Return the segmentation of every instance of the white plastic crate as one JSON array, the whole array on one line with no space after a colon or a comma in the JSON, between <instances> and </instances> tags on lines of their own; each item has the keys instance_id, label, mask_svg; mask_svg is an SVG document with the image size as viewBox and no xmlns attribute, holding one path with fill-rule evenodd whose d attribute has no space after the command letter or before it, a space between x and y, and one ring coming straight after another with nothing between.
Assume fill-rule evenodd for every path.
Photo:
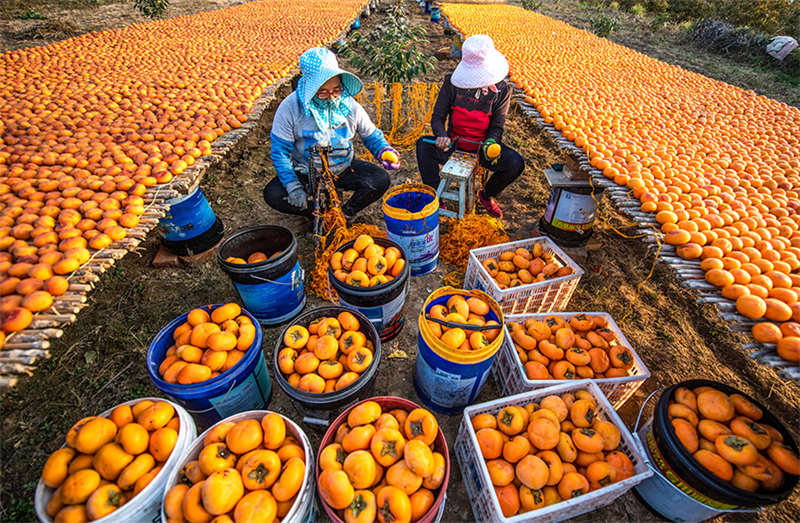
<instances>
[{"instance_id":1,"label":"white plastic crate","mask_svg":"<svg viewBox=\"0 0 800 523\"><path fill-rule=\"evenodd\" d=\"M504 315L561 311L565 309L584 271L551 240L546 237L538 237L470 250L464 285L464 289L479 289L492 296L502 307ZM569 275L502 290L481 264L485 260L491 258L499 259L501 253L523 247L530 250L537 243L541 244L545 252L552 254L554 262L560 266L569 266L574 271Z\"/></svg>"},{"instance_id":2,"label":"white plastic crate","mask_svg":"<svg viewBox=\"0 0 800 523\"><path fill-rule=\"evenodd\" d=\"M619 344L629 348L634 358L634 365L629 371L629 375L624 377L591 379L604 393L610 403L617 409L650 377L650 372L610 315L603 312L564 312L560 313L525 314L515 315L505 317L506 324L510 322L524 323L529 318L541 320L548 316L556 316L568 319L576 315L581 314L591 317L601 316L607 320L608 328L613 331ZM570 383L576 380L532 380L527 377L524 367L518 356L508 328L504 325L504 340L495 357L491 372L496 382L505 395L509 395L564 383Z\"/></svg>"},{"instance_id":3,"label":"white plastic crate","mask_svg":"<svg viewBox=\"0 0 800 523\"><path fill-rule=\"evenodd\" d=\"M542 522L560 521L586 513L609 504L639 483L652 475L652 471L647 465L631 434L598 387L589 380L579 380L542 389L531 391L468 407L464 411L464 416L460 425L454 448L475 520L482 522L494 522L513 523L533 521ZM476 438L475 432L470 421L473 416L483 413L495 415L505 406L528 404L549 395L586 390L596 399L598 418L612 422L620 431L621 439L618 449L630 458L634 466L634 476L575 498L508 518L503 515Z\"/></svg>"}]
</instances>

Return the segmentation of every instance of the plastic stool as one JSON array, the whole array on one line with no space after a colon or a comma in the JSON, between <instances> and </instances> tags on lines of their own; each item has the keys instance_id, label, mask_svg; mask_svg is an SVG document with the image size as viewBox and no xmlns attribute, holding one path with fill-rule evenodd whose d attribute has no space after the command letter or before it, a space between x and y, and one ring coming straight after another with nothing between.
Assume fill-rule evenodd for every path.
<instances>
[{"instance_id":1,"label":"plastic stool","mask_svg":"<svg viewBox=\"0 0 800 523\"><path fill-rule=\"evenodd\" d=\"M447 200L458 203L458 212L456 213L445 208L440 208L439 213L445 216L461 219L471 210L475 200L475 190L473 176L478 165L478 161L476 155L460 151L453 153L443 166L440 173L441 179L436 192L440 201ZM451 183L455 183L457 187L457 192L449 190Z\"/></svg>"}]
</instances>

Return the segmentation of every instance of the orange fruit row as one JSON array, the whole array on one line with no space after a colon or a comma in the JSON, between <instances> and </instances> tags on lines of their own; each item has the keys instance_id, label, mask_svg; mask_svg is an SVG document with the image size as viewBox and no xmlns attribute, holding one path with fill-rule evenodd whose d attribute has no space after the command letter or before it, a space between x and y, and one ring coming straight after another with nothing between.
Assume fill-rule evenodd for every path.
<instances>
[{"instance_id":1,"label":"orange fruit row","mask_svg":"<svg viewBox=\"0 0 800 523\"><path fill-rule=\"evenodd\" d=\"M635 360L630 348L623 345L616 339L616 335L608 326L606 318L599 316L591 317L581 314L566 319L556 316L549 316L540 321L533 318L528 319L522 324L514 322L507 322L518 357L523 364L527 376L530 380L603 378L626 377L634 366Z\"/></svg>"},{"instance_id":2,"label":"orange fruit row","mask_svg":"<svg viewBox=\"0 0 800 523\"><path fill-rule=\"evenodd\" d=\"M464 351L477 350L487 347L500 335L502 327L497 321L486 319L490 309L489 305L480 298L473 296L465 299L462 295L453 295L447 300L446 305L436 304L429 308L428 315L432 318L457 324L478 326L497 325L497 329L481 330L473 330L466 327L450 327L425 319L427 326L431 333L451 348Z\"/></svg>"},{"instance_id":3,"label":"orange fruit row","mask_svg":"<svg viewBox=\"0 0 800 523\"><path fill-rule=\"evenodd\" d=\"M172 334L174 343L168 348L158 370L160 377L169 383L185 385L204 382L230 370L237 365L254 342L256 335L256 327L237 303L228 303L213 310L209 307L199 308L190 311L185 322L175 328Z\"/></svg>"},{"instance_id":4,"label":"orange fruit row","mask_svg":"<svg viewBox=\"0 0 800 523\"><path fill-rule=\"evenodd\" d=\"M46 513L56 521L92 521L110 514L139 494L158 474L169 457L177 441L180 428L180 421L172 404L162 401L143 400L133 405L121 405L112 410L108 417L86 417L77 422L66 434L66 446L53 452L47 460L40 476L46 486L56 489L46 506Z\"/></svg>"},{"instance_id":5,"label":"orange fruit row","mask_svg":"<svg viewBox=\"0 0 800 523\"><path fill-rule=\"evenodd\" d=\"M351 286L364 287L371 287L384 284L398 276L403 272L406 263L401 250L393 246L385 248L375 243L373 238L365 233L355 239L353 247L335 252L331 255L330 265L336 279Z\"/></svg>"},{"instance_id":6,"label":"orange fruit row","mask_svg":"<svg viewBox=\"0 0 800 523\"><path fill-rule=\"evenodd\" d=\"M620 185L628 187L641 204L641 211L652 213L668 244L674 245L682 258L701 260L707 278L728 299L752 296L736 307L743 315L773 324L773 328L760 328L752 333L760 341L777 338L781 324L800 321L800 212L800 110L784 104L654 59L539 14L506 5L485 6L446 4L443 8L451 23L466 34L488 33L509 60L511 81L525 93L525 98L542 117L587 154L591 165ZM800 362L800 340L794 335L780 347L779 354L790 362Z\"/></svg>"},{"instance_id":7,"label":"orange fruit row","mask_svg":"<svg viewBox=\"0 0 800 523\"><path fill-rule=\"evenodd\" d=\"M800 458L784 444L782 434L769 424L759 423L763 416L763 410L739 394L727 394L713 387L703 386L691 390L685 387L678 387L668 405L668 414L674 432L686 451L701 465L721 480L747 491L775 491L782 487L784 473L800 475Z\"/></svg>"},{"instance_id":8,"label":"orange fruit row","mask_svg":"<svg viewBox=\"0 0 800 523\"><path fill-rule=\"evenodd\" d=\"M283 338L285 346L278 354L278 366L292 386L303 391L318 394L340 390L354 383L373 363L375 349L373 343L361 329L358 319L351 312L343 311L336 317L319 317L306 326L295 324L289 328Z\"/></svg>"},{"instance_id":9,"label":"orange fruit row","mask_svg":"<svg viewBox=\"0 0 800 523\"><path fill-rule=\"evenodd\" d=\"M568 266L562 266L554 261L552 253L545 251L541 244L536 243L531 249L519 248L502 252L498 259L490 258L481 262L482 266L497 283L500 289L512 288L539 282L572 274L573 270Z\"/></svg>"},{"instance_id":10,"label":"orange fruit row","mask_svg":"<svg viewBox=\"0 0 800 523\"><path fill-rule=\"evenodd\" d=\"M320 496L324 503L336 510L345 522L414 522L424 516L433 505L446 472L445 456L435 450L434 443L440 429L434 415L426 409L419 408L409 411L400 408L386 411L375 401L367 401L354 407L347 416L347 421L337 428L334 442L323 448L319 454L321 473L318 479Z\"/></svg>"},{"instance_id":11,"label":"orange fruit row","mask_svg":"<svg viewBox=\"0 0 800 523\"><path fill-rule=\"evenodd\" d=\"M280 415L269 412L261 420L223 421L211 428L203 442L203 448L196 459L188 462L181 471L178 482L166 494L163 508L170 521L213 521L224 522L256 521L273 522L287 515L296 501L305 476L306 458L302 443L287 433L286 423Z\"/></svg>"},{"instance_id":12,"label":"orange fruit row","mask_svg":"<svg viewBox=\"0 0 800 523\"><path fill-rule=\"evenodd\" d=\"M10 51L0 55L0 290L4 297L1 327L5 334L28 328L34 313L50 308L53 297L67 291L47 281L54 275L67 276L89 260L92 254L126 237L128 229L136 226L146 207L142 198L147 187L169 182L211 150L211 143L225 132L242 126L253 103L268 85L287 75L305 49L333 39L365 4L362 0L316 0L301 4L287 0L262 0L232 7L84 35L45 46Z\"/></svg>"},{"instance_id":13,"label":"orange fruit row","mask_svg":"<svg viewBox=\"0 0 800 523\"><path fill-rule=\"evenodd\" d=\"M546 396L538 402L504 407L495 414L485 413L473 416L471 421L485 465L504 516L509 517L568 500L605 487L634 475L634 465L620 448L621 434L617 427L598 413L596 399L587 391L581 390L574 393Z\"/></svg>"}]
</instances>

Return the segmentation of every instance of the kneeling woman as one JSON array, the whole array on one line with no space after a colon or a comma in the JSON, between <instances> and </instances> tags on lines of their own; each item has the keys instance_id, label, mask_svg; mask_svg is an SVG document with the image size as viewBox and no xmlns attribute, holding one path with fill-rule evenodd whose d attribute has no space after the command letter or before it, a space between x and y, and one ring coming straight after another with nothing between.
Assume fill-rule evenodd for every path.
<instances>
[{"instance_id":1,"label":"kneeling woman","mask_svg":"<svg viewBox=\"0 0 800 523\"><path fill-rule=\"evenodd\" d=\"M478 152L479 164L493 172L478 195L478 199L490 215L501 218L502 212L495 199L503 189L520 176L524 168L524 161L519 153L502 143L503 128L510 104L512 87L505 81L509 69L508 63L503 55L495 49L491 38L486 35L475 35L466 39L462 46L462 59L452 74L445 77L436 102L431 120L431 126L434 136L419 139L416 144L417 161L423 182L436 189L440 181L440 165L445 163L455 148L471 152ZM486 154L492 144L498 144L501 148L499 156Z\"/></svg>"},{"instance_id":2,"label":"kneeling woman","mask_svg":"<svg viewBox=\"0 0 800 523\"><path fill-rule=\"evenodd\" d=\"M301 215L310 215L307 190L310 149L315 145L332 147L328 157L328 166L335 178L335 186L342 190L353 191L352 197L343 205L342 210L348 220L382 196L390 184L389 176L385 169L398 169L399 163L382 162L382 167L354 158L353 138L358 134L371 154L379 160L385 151L398 152L390 147L383 134L371 121L365 110L353 97L361 91L362 83L355 75L340 69L335 54L324 48L312 48L303 53L299 61L301 76L296 89L281 102L274 117L271 133L271 159L278 175L265 186L264 197L267 204L280 212ZM315 169L321 169L319 158L315 158Z\"/></svg>"}]
</instances>

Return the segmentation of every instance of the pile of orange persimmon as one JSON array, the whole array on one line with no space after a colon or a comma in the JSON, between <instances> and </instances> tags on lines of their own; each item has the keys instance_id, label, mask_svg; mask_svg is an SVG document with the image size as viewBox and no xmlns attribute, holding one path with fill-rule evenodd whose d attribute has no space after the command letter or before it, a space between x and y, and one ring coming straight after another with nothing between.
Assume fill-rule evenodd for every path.
<instances>
[{"instance_id":1,"label":"pile of orange persimmon","mask_svg":"<svg viewBox=\"0 0 800 523\"><path fill-rule=\"evenodd\" d=\"M236 257L227 257L225 261L229 263L236 264L251 264L260 263L277 257L284 251L278 251L268 256L264 252L260 251L255 251L248 255L247 259Z\"/></svg>"},{"instance_id":2,"label":"pile of orange persimmon","mask_svg":"<svg viewBox=\"0 0 800 523\"><path fill-rule=\"evenodd\" d=\"M720 288L723 296L736 301L737 310L746 317L763 322L751 332L758 342L777 344L777 353L787 361L800 363L800 212L800 134L800 109L673 66L544 16L509 5L483 6L448 4L443 8L451 23L465 34L488 33L510 62L510 79L545 120L586 153L591 165L618 184L627 186L641 203L641 211L653 214L666 243L676 246L679 257L700 260L708 282Z\"/></svg>"},{"instance_id":3,"label":"pile of orange persimmon","mask_svg":"<svg viewBox=\"0 0 800 523\"><path fill-rule=\"evenodd\" d=\"M365 233L355 239L352 247L334 252L330 261L330 266L336 279L348 285L360 287L371 287L384 284L392 280L403 272L406 263L401 250L393 246L385 248L375 242L373 238Z\"/></svg>"},{"instance_id":4,"label":"pile of orange persimmon","mask_svg":"<svg viewBox=\"0 0 800 523\"><path fill-rule=\"evenodd\" d=\"M346 421L336 428L335 441L321 450L318 488L322 501L343 515L343 521L373 522L380 517L380 521L416 521L426 514L433 505L446 472L445 456L435 450L435 441L439 433L438 422L432 413L421 407L410 411L398 408L385 412L376 401L368 401L351 408Z\"/></svg>"},{"instance_id":5,"label":"pile of orange persimmon","mask_svg":"<svg viewBox=\"0 0 800 523\"><path fill-rule=\"evenodd\" d=\"M44 465L41 478L46 486L56 489L46 506L46 513L56 521L89 521L99 519L113 512L136 496L153 480L169 457L178 439L180 421L172 404L162 401L143 400L133 405L121 405L113 409L108 417L94 416L81 419L66 433L66 446L53 452Z\"/></svg>"},{"instance_id":6,"label":"pile of orange persimmon","mask_svg":"<svg viewBox=\"0 0 800 523\"><path fill-rule=\"evenodd\" d=\"M169 383L185 385L199 383L213 378L233 368L242 358L255 340L256 328L249 316L243 314L240 306L235 303L228 303L213 309L209 307L194 309L188 313L186 321L175 328L172 334L174 343L166 351L164 360L160 363L158 371L162 379Z\"/></svg>"},{"instance_id":7,"label":"pile of orange persimmon","mask_svg":"<svg viewBox=\"0 0 800 523\"><path fill-rule=\"evenodd\" d=\"M447 301L445 305L437 304L430 307L428 314L431 318L464 326L449 327L424 318L430 332L450 348L464 351L477 350L487 347L500 335L502 328L496 320L486 320L490 310L489 305L482 299L474 296L466 298L460 295L453 295ZM497 329L479 330L470 330L468 325L483 326L497 325Z\"/></svg>"},{"instance_id":8,"label":"pile of orange persimmon","mask_svg":"<svg viewBox=\"0 0 800 523\"><path fill-rule=\"evenodd\" d=\"M180 474L178 483L169 490L164 499L164 511L170 521L210 521L215 518L219 521L261 521L270 522L283 517L291 510L305 478L306 458L302 445L295 437L288 435L284 419L279 414L267 413L261 420L249 419L236 422L224 421L214 426L206 435L199 456L185 465Z\"/></svg>"},{"instance_id":9,"label":"pile of orange persimmon","mask_svg":"<svg viewBox=\"0 0 800 523\"><path fill-rule=\"evenodd\" d=\"M361 0L316 0L302 5L286 0L269 0L89 34L47 46L14 50L0 55L0 293L3 297L0 346L6 334L27 328L32 323L32 314L50 308L53 298L67 291L60 279L49 281L55 275L67 276L90 259L92 254L126 237L128 229L137 226L145 208L143 198L147 187L168 182L211 151L211 143L225 132L242 126L254 101L268 85L287 75L303 50L335 37L364 5Z\"/></svg>"},{"instance_id":10,"label":"pile of orange persimmon","mask_svg":"<svg viewBox=\"0 0 800 523\"><path fill-rule=\"evenodd\" d=\"M621 439L620 431L614 424L602 418L597 411L596 399L587 391L546 396L537 403L506 406L493 415L488 413L475 415L471 421L485 465L504 516L509 517L568 500L630 477L634 474L634 466L625 453L618 449Z\"/></svg>"},{"instance_id":11,"label":"pile of orange persimmon","mask_svg":"<svg viewBox=\"0 0 800 523\"><path fill-rule=\"evenodd\" d=\"M505 251L500 254L499 259L489 258L481 262L482 266L496 282L501 289L512 288L539 282L571 274L573 270L568 266L562 266L555 262L552 253L544 250L541 244L535 243L531 249L521 248Z\"/></svg>"},{"instance_id":12,"label":"pile of orange persimmon","mask_svg":"<svg viewBox=\"0 0 800 523\"><path fill-rule=\"evenodd\" d=\"M783 485L784 474L800 475L800 459L793 451L783 444L783 435L774 427L761 421L763 414L762 409L738 393L727 394L708 385L692 389L678 387L668 405L668 414L674 432L687 452L701 465L718 478L746 491L776 491Z\"/></svg>"},{"instance_id":13,"label":"pile of orange persimmon","mask_svg":"<svg viewBox=\"0 0 800 523\"><path fill-rule=\"evenodd\" d=\"M288 328L283 339L285 346L278 354L278 366L290 385L303 391L318 394L340 390L354 383L372 364L374 357L374 345L361 328L358 318L350 312L343 311L335 317L321 317L314 320L307 326L296 324Z\"/></svg>"},{"instance_id":14,"label":"pile of orange persimmon","mask_svg":"<svg viewBox=\"0 0 800 523\"><path fill-rule=\"evenodd\" d=\"M555 316L547 316L539 320L531 317L522 324L512 321L507 324L518 357L523 364L527 377L532 380L602 378L625 377L636 362L630 349L617 341L615 332L609 328L606 317L578 314L570 318Z\"/></svg>"}]
</instances>

